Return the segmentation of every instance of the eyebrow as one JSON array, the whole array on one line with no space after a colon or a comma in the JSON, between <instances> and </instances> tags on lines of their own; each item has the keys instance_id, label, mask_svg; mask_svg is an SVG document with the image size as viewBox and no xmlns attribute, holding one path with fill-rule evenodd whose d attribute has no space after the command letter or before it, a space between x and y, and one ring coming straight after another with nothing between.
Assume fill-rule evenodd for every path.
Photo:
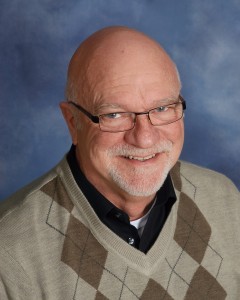
<instances>
[{"instance_id":1,"label":"eyebrow","mask_svg":"<svg viewBox=\"0 0 240 300\"><path fill-rule=\"evenodd\" d=\"M128 111L130 110L123 108L125 107L117 103L103 103L99 105L95 108L96 113L97 112L98 112L102 109L106 108L119 109L119 111ZM150 109L162 106L163 105L167 105L175 102L179 100L179 96L176 98L166 98L161 100L157 100L153 101L153 105L148 109Z\"/></svg>"},{"instance_id":2,"label":"eyebrow","mask_svg":"<svg viewBox=\"0 0 240 300\"><path fill-rule=\"evenodd\" d=\"M179 100L179 96L175 98L174 97L170 98L166 98L161 100L155 100L154 102L154 106L157 107L164 105L167 105L175 102Z\"/></svg>"},{"instance_id":3,"label":"eyebrow","mask_svg":"<svg viewBox=\"0 0 240 300\"><path fill-rule=\"evenodd\" d=\"M115 103L103 103L95 107L95 111L99 111L105 108L109 108L116 109L124 110L124 107L119 104Z\"/></svg>"}]
</instances>

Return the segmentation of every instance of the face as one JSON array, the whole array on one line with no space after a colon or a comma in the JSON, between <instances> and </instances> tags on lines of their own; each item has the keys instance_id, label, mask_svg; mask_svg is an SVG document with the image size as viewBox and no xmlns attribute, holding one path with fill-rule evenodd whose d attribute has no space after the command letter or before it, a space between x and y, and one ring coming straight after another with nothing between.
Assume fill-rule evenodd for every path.
<instances>
[{"instance_id":1,"label":"face","mask_svg":"<svg viewBox=\"0 0 240 300\"><path fill-rule=\"evenodd\" d=\"M80 129L76 129L73 140L77 148L77 157L81 168L88 180L103 194L110 200L117 195L123 198L131 196L146 197L154 195L163 183L168 173L178 159L183 145L183 123L182 119L174 123L161 126L152 126L146 114L137 116L135 127L128 131L115 133L103 132L99 129L99 125L93 123L79 111ZM154 62L146 64L129 64L127 68L120 63L110 70L94 83L94 102L79 103L91 113L95 115L121 111L132 112L142 112L162 105L165 100L172 99L177 99L180 92L180 84L174 68L167 66L166 70L161 68Z\"/></svg>"}]
</instances>

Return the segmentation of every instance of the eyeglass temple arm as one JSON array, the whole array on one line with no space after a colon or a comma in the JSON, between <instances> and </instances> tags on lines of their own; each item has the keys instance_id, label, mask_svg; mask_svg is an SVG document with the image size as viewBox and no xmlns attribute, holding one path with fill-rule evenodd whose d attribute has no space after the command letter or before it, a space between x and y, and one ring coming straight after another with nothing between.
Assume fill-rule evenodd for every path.
<instances>
[{"instance_id":1,"label":"eyeglass temple arm","mask_svg":"<svg viewBox=\"0 0 240 300\"><path fill-rule=\"evenodd\" d=\"M73 105L79 110L87 116L91 121L95 123L99 123L99 117L97 116L95 116L91 114L79 105L72 101L69 101L67 102Z\"/></svg>"},{"instance_id":2,"label":"eyeglass temple arm","mask_svg":"<svg viewBox=\"0 0 240 300\"><path fill-rule=\"evenodd\" d=\"M186 102L182 96L180 95L179 96L179 100L182 102L183 110L187 109L186 108Z\"/></svg>"}]
</instances>

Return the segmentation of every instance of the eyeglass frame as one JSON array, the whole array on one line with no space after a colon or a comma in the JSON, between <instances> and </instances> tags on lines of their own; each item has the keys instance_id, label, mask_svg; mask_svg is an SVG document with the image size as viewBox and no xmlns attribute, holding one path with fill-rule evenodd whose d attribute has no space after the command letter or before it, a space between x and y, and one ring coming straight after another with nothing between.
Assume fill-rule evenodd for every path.
<instances>
[{"instance_id":1,"label":"eyeglass frame","mask_svg":"<svg viewBox=\"0 0 240 300\"><path fill-rule=\"evenodd\" d=\"M136 122L136 118L138 115L142 115L147 114L151 124L154 126L162 126L170 124L176 122L182 118L184 114L182 112L182 116L178 119L168 123L160 125L156 125L152 124L149 114L152 110L154 110L159 107L150 109L150 110L143 112L125 112L127 113L131 113L135 115L134 121L133 123L133 127L129 128L130 129L124 130L114 131L102 130L101 126L100 117L105 115L112 114L110 113L97 115L93 115L86 110L81 106L73 101L69 100L67 100L67 103L71 104L88 117L93 123L98 124L101 131L106 132L122 132L130 130L134 128ZM179 94L178 101L165 105L166 106L179 103L179 101L182 105L182 110L184 111L186 108L186 102L182 96L180 95ZM113 112L116 113L121 113L119 112Z\"/></svg>"}]
</instances>

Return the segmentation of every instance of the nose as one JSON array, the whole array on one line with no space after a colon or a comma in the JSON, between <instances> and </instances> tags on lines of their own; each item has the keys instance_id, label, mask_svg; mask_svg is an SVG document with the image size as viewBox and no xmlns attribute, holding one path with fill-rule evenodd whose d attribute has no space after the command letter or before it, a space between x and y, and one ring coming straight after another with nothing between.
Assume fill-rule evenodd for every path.
<instances>
[{"instance_id":1,"label":"nose","mask_svg":"<svg viewBox=\"0 0 240 300\"><path fill-rule=\"evenodd\" d=\"M149 119L148 114L140 114L136 116L135 125L133 129L125 132L125 136L124 138L127 143L139 148L150 148L156 144L159 140L159 128L156 128L158 127L152 125Z\"/></svg>"}]
</instances>

